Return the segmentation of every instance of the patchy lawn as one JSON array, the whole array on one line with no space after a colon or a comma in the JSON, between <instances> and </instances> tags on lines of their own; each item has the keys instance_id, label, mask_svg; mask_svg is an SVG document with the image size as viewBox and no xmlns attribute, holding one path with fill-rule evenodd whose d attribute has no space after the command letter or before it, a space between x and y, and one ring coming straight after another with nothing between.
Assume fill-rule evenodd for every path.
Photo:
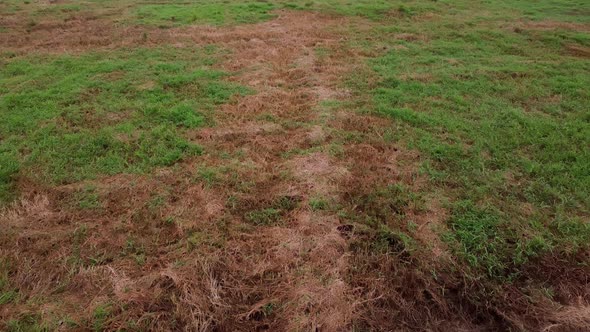
<instances>
[{"instance_id":1,"label":"patchy lawn","mask_svg":"<svg viewBox=\"0 0 590 332\"><path fill-rule=\"evenodd\" d=\"M580 0L500 1L342 1L338 0L143 2L133 0L43 1L8 1L0 3L0 327L9 331L89 330L99 331L188 330L210 331L295 330L339 331L440 330L589 330L590 142L590 5Z\"/></svg>"}]
</instances>

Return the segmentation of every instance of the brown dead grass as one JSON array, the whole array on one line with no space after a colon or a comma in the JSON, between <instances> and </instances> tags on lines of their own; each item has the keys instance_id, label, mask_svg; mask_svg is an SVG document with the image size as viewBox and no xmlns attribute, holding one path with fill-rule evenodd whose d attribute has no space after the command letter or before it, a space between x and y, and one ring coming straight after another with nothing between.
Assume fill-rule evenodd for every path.
<instances>
[{"instance_id":1,"label":"brown dead grass","mask_svg":"<svg viewBox=\"0 0 590 332\"><path fill-rule=\"evenodd\" d=\"M165 30L115 25L109 19L85 15L81 15L67 20L36 22L32 27L29 20L20 17L10 16L0 18L0 26L6 27L6 31L0 35L0 42L4 50L20 53L39 52L61 53L66 52L81 52L89 50L106 49L113 49L123 47L140 46L153 46L169 39L169 32Z\"/></svg>"},{"instance_id":2,"label":"brown dead grass","mask_svg":"<svg viewBox=\"0 0 590 332\"><path fill-rule=\"evenodd\" d=\"M569 44L571 45L566 45L566 49L568 53L572 55L577 57L590 58L590 47L586 47L581 45Z\"/></svg>"},{"instance_id":3,"label":"brown dead grass","mask_svg":"<svg viewBox=\"0 0 590 332\"><path fill-rule=\"evenodd\" d=\"M402 40L410 42L421 41L426 41L426 37L422 35L419 35L411 33L398 33L400 34L396 34L392 37L395 39Z\"/></svg>"},{"instance_id":4,"label":"brown dead grass","mask_svg":"<svg viewBox=\"0 0 590 332\"><path fill-rule=\"evenodd\" d=\"M543 20L545 21L529 21L522 24L518 27L522 29L541 30L554 30L559 29L577 31L581 32L585 32L590 31L590 24L578 23L569 22L553 21Z\"/></svg>"},{"instance_id":5,"label":"brown dead grass","mask_svg":"<svg viewBox=\"0 0 590 332\"><path fill-rule=\"evenodd\" d=\"M553 313L553 318L555 323L545 327L542 331L582 331L587 328L590 324L590 308L586 305L581 305L579 306L567 306L557 312Z\"/></svg>"},{"instance_id":6,"label":"brown dead grass","mask_svg":"<svg viewBox=\"0 0 590 332\"><path fill-rule=\"evenodd\" d=\"M289 166L293 169L296 177L300 182L305 183L308 188L309 193L317 195L329 195L333 193L337 193L336 186L350 176L349 172L345 167L334 164L330 157L322 153L315 153L308 155L294 158Z\"/></svg>"},{"instance_id":7,"label":"brown dead grass","mask_svg":"<svg viewBox=\"0 0 590 332\"><path fill-rule=\"evenodd\" d=\"M68 207L71 196L85 184L38 190L47 193L14 206L4 214L13 233L5 235L4 242L21 244L5 250L13 268L11 282L22 293L24 302L31 297L50 298L54 307L46 313L63 313L80 322L91 316L95 307L111 303L114 309L104 328L115 330L131 320L149 330L211 330L308 329L339 330L349 325L354 314L350 290L340 274L346 265L346 243L336 230L338 218L310 214L305 207L315 184L329 174L335 184L339 179L329 172L343 167L332 166L325 155L319 154L317 160L303 161L304 172L297 170L298 158L284 163L280 154L323 142L322 129L278 124L258 120L261 114L271 115L285 123L312 121L316 116L313 106L321 99L340 97L333 78L342 70L316 64L313 48L319 45L336 45L334 34L326 32L326 26L338 27L339 20L312 14L284 12L276 20L251 26L221 29L205 27L171 29L158 35L158 42L217 44L233 51L224 65L226 69L243 72L237 80L259 91L219 110L218 127L197 132L193 136L210 151L245 152L242 162L230 165L213 154L200 162L212 168L229 167L228 172L220 175L220 184L212 187L193 183L195 165L187 163L180 172L160 171L149 178L121 176L104 179L94 184L100 196L101 207L91 212ZM57 24L43 23L23 37L15 35L3 36L14 50L80 51L90 48L111 48L144 43L142 31L112 26L102 30L100 20L82 20ZM242 221L246 212L263 208L276 199L287 195L304 197L298 209L284 216L287 221L280 226L254 229ZM283 179L276 176L280 169L296 177ZM80 313L69 302L89 309ZM228 204L231 196L237 200L237 205ZM11 317L10 310L2 316Z\"/></svg>"}]
</instances>

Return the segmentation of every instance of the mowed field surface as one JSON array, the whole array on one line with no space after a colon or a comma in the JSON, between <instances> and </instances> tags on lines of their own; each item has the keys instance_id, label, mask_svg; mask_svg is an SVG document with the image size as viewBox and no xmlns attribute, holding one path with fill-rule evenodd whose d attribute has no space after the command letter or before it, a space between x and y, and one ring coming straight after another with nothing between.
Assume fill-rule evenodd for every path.
<instances>
[{"instance_id":1,"label":"mowed field surface","mask_svg":"<svg viewBox=\"0 0 590 332\"><path fill-rule=\"evenodd\" d=\"M590 330L590 2L582 0L438 0L346 1L342 0L276 1L0 0L0 331L586 331Z\"/></svg>"}]
</instances>

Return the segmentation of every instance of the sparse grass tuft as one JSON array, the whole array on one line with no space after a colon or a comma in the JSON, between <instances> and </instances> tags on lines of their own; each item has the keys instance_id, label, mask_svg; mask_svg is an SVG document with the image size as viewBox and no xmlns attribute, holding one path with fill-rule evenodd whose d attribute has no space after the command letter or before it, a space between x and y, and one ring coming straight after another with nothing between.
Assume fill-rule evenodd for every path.
<instances>
[{"instance_id":1,"label":"sparse grass tuft","mask_svg":"<svg viewBox=\"0 0 590 332\"><path fill-rule=\"evenodd\" d=\"M36 315L26 314L16 319L9 320L6 324L7 332L47 332L52 330L46 324L40 323L41 319Z\"/></svg>"},{"instance_id":2,"label":"sparse grass tuft","mask_svg":"<svg viewBox=\"0 0 590 332\"><path fill-rule=\"evenodd\" d=\"M406 187L399 184L377 188L373 191L366 194L351 197L349 202L354 208L354 212L347 214L356 220L375 227L399 222L404 216L407 210L412 208L421 207L423 203L419 194L413 192Z\"/></svg>"},{"instance_id":3,"label":"sparse grass tuft","mask_svg":"<svg viewBox=\"0 0 590 332\"><path fill-rule=\"evenodd\" d=\"M3 258L0 258L0 305L4 305L13 302L17 299L18 292L10 286L9 279L9 264L7 260Z\"/></svg>"},{"instance_id":4,"label":"sparse grass tuft","mask_svg":"<svg viewBox=\"0 0 590 332\"><path fill-rule=\"evenodd\" d=\"M269 207L261 209L250 211L245 214L245 220L248 222L258 226L267 226L281 224L287 213L299 207L300 197L288 196L282 196L271 202Z\"/></svg>"},{"instance_id":5,"label":"sparse grass tuft","mask_svg":"<svg viewBox=\"0 0 590 332\"><path fill-rule=\"evenodd\" d=\"M264 225L265 226L273 225L279 222L281 217L281 210L273 208L267 208L259 210L252 211L247 213L245 217L247 221L255 225L260 226Z\"/></svg>"},{"instance_id":6,"label":"sparse grass tuft","mask_svg":"<svg viewBox=\"0 0 590 332\"><path fill-rule=\"evenodd\" d=\"M327 200L317 197L319 198L311 198L309 201L309 205L312 210L315 211L327 210L329 207L329 203Z\"/></svg>"},{"instance_id":7,"label":"sparse grass tuft","mask_svg":"<svg viewBox=\"0 0 590 332\"><path fill-rule=\"evenodd\" d=\"M94 310L93 315L93 320L92 327L93 331L98 332L104 331L106 328L106 324L108 319L111 315L113 311L113 307L111 303L102 304L97 306Z\"/></svg>"}]
</instances>

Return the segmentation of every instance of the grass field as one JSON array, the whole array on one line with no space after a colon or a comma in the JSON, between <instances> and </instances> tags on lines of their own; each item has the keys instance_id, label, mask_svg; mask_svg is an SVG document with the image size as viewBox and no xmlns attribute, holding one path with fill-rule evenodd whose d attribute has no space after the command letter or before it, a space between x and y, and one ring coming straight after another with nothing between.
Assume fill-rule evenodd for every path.
<instances>
[{"instance_id":1,"label":"grass field","mask_svg":"<svg viewBox=\"0 0 590 332\"><path fill-rule=\"evenodd\" d=\"M590 329L590 2L578 0L469 1L463 0L343 1L339 0L285 1L222 1L4 0L0 2L0 327L1 331L171 331L411 331L582 331Z\"/></svg>"}]
</instances>

